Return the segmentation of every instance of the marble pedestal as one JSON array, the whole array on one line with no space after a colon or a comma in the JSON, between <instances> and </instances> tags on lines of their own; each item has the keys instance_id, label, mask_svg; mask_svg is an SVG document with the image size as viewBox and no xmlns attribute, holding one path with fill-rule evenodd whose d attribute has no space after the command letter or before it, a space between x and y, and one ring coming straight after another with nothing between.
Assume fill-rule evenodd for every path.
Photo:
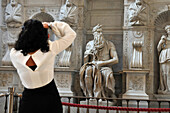
<instances>
[{"instance_id":1,"label":"marble pedestal","mask_svg":"<svg viewBox=\"0 0 170 113\"><path fill-rule=\"evenodd\" d=\"M102 102L98 102L98 106L107 106L107 101L100 101ZM93 105L97 106L97 100L90 100L89 103L89 105ZM87 108L81 108L80 111L80 113L87 113ZM89 109L89 113L96 113L97 109ZM109 110L109 113L120 113L118 110L118 112L115 110ZM80 104L87 105L88 105L88 102L86 101L81 101ZM98 109L99 111L99 113L106 113L107 110L102 110ZM108 102L108 106L110 106L114 107L112 102Z\"/></svg>"},{"instance_id":2,"label":"marble pedestal","mask_svg":"<svg viewBox=\"0 0 170 113\"><path fill-rule=\"evenodd\" d=\"M73 82L73 77L76 71L77 70L72 70L68 68L56 68L54 69L55 73L54 77L56 84L56 85L60 94L60 96L73 96L72 88Z\"/></svg>"},{"instance_id":3,"label":"marble pedestal","mask_svg":"<svg viewBox=\"0 0 170 113\"><path fill-rule=\"evenodd\" d=\"M149 72L149 70L125 70L122 72L126 74L126 91L123 95L122 98L127 99L149 99L149 97L146 93L146 76Z\"/></svg>"},{"instance_id":4,"label":"marble pedestal","mask_svg":"<svg viewBox=\"0 0 170 113\"><path fill-rule=\"evenodd\" d=\"M154 97L159 100L161 99L162 100L170 100L170 94L155 94Z\"/></svg>"},{"instance_id":5,"label":"marble pedestal","mask_svg":"<svg viewBox=\"0 0 170 113\"><path fill-rule=\"evenodd\" d=\"M170 94L154 94L154 98L158 99L156 100L161 100L170 101ZM169 108L169 102L161 102L160 107L163 108ZM152 106L154 109L155 105L157 108L159 106L158 103L158 102L155 102L151 104L151 108Z\"/></svg>"},{"instance_id":6,"label":"marble pedestal","mask_svg":"<svg viewBox=\"0 0 170 113\"><path fill-rule=\"evenodd\" d=\"M145 100L149 99L149 97L146 93L146 76L149 72L149 70L124 70L123 72L126 76L126 91L123 95L122 98L125 99L147 99ZM147 108L148 104L147 101L140 101L139 103L139 107L142 108ZM137 101L129 101L128 104L129 107L135 107L136 109L137 105ZM126 101L122 101L122 106L127 107L127 103ZM130 113L138 113L136 112L130 111L132 112Z\"/></svg>"}]
</instances>

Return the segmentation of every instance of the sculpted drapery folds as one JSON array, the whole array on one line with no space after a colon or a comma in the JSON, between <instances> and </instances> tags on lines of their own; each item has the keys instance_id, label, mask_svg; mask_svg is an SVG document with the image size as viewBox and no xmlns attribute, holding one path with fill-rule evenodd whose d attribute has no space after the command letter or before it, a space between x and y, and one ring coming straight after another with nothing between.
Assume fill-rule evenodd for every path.
<instances>
[{"instance_id":1,"label":"sculpted drapery folds","mask_svg":"<svg viewBox=\"0 0 170 113\"><path fill-rule=\"evenodd\" d=\"M9 4L6 6L5 15L5 22L6 22L8 27L16 28L21 26L22 22L22 17L21 16L22 14L21 9L21 5L16 2L15 0L11 0Z\"/></svg>"},{"instance_id":2,"label":"sculpted drapery folds","mask_svg":"<svg viewBox=\"0 0 170 113\"><path fill-rule=\"evenodd\" d=\"M158 93L164 94L168 94L166 93L170 94L170 25L168 25L165 27L166 33L167 31L167 36L163 35L160 40L157 47L158 52L159 56L160 72L160 82L159 86Z\"/></svg>"},{"instance_id":3,"label":"sculpted drapery folds","mask_svg":"<svg viewBox=\"0 0 170 113\"><path fill-rule=\"evenodd\" d=\"M88 42L86 46L86 50L84 54L84 65L81 67L80 72L80 85L86 97L115 97L114 92L115 94L115 82L111 65L118 63L118 59L116 50L114 44L110 41L107 40L103 37L101 25L98 25L94 27L92 31L94 36L94 40Z\"/></svg>"},{"instance_id":4,"label":"sculpted drapery folds","mask_svg":"<svg viewBox=\"0 0 170 113\"><path fill-rule=\"evenodd\" d=\"M67 23L72 27L76 26L77 22L77 6L69 0L66 0L66 2L63 6L62 5L60 9L59 20L62 21L63 21Z\"/></svg>"},{"instance_id":5,"label":"sculpted drapery folds","mask_svg":"<svg viewBox=\"0 0 170 113\"><path fill-rule=\"evenodd\" d=\"M59 16L59 20L62 21L66 22L68 24L75 30L78 28L76 28L77 26L77 12L78 14L77 10L77 6L73 3L72 4L72 0L66 0L65 4L61 6ZM58 66L63 67L70 67L70 60L72 52L72 45L70 46L65 50L63 51L61 57L60 56Z\"/></svg>"}]
</instances>

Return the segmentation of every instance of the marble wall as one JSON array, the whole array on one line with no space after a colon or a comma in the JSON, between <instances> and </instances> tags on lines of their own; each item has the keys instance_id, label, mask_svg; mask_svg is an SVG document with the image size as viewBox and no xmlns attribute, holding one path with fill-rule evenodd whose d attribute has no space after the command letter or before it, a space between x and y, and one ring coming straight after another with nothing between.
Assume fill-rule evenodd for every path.
<instances>
[{"instance_id":1,"label":"marble wall","mask_svg":"<svg viewBox=\"0 0 170 113\"><path fill-rule=\"evenodd\" d=\"M130 5L136 1L134 0L72 0L77 5L78 9L78 13L77 17L78 21L76 30L77 34L77 38L72 47L71 67L57 67L56 65L55 71L55 79L58 84L60 90L61 88L61 92L66 90L68 88L72 95L82 95L81 89L79 85L79 70L83 63L83 59L85 48L87 42L93 39L92 29L95 25L99 24L103 25L103 31L104 37L108 40L112 41L115 45L118 55L119 59L119 63L113 66L116 83L115 90L116 88L116 94L119 98L126 90L126 79L127 71L133 71L134 69L146 71L147 70L147 74L142 77L146 76L146 80L144 80L146 87L145 93L151 98L159 98L159 94L157 92L159 84L159 71L158 54L156 48L162 34L165 34L164 27L165 25L170 23L170 0L145 0L146 12L146 21L144 25L140 26L132 26L130 22L129 17L131 13L129 9ZM0 92L4 92L8 86L15 86L19 89L16 91L22 91L22 86L14 68L10 66L3 66L2 59L7 51L8 47L4 40L7 36L6 32L7 28L5 21L5 7L9 4L10 0L1 0L0 3ZM22 5L22 14L23 22L28 19L33 18L43 19L49 21L58 20L60 7L66 2L63 0L44 0L42 3L42 0L15 0ZM138 57L142 62L142 66L134 68L136 65L131 65L133 60L132 59L134 51L134 42L141 42L142 58ZM63 81L62 75L69 75L71 82ZM59 74L60 79L56 77ZM119 73L125 71L125 73ZM137 83L139 81L134 81ZM68 84L63 84L65 82ZM134 62L138 63L137 61Z\"/></svg>"},{"instance_id":2,"label":"marble wall","mask_svg":"<svg viewBox=\"0 0 170 113\"><path fill-rule=\"evenodd\" d=\"M157 46L158 42L160 39L162 34L165 34L164 26L169 23L169 16L168 18L169 12L170 1L166 0L161 1L157 0L144 0L146 9L145 20L146 21L145 25L139 26L140 25L133 26L129 25L130 21L129 20L130 12L129 8L131 4L135 2L135 0L124 0L124 19L123 32L124 30L123 37L123 49L123 70L132 70L131 65L130 66L132 59L133 51L133 47L132 45L133 41L140 41L143 43L142 48L143 59L142 60L142 66L141 70L149 70L148 76L147 74L146 77L146 93L151 97L149 98L154 98L154 94L157 94L157 92L159 84L159 66L158 59Z\"/></svg>"},{"instance_id":3,"label":"marble wall","mask_svg":"<svg viewBox=\"0 0 170 113\"><path fill-rule=\"evenodd\" d=\"M87 14L87 19L85 23L86 23L87 34L86 43L91 40L93 39L92 30L93 27L98 24L101 24L102 26L104 37L105 38L113 42L116 48L116 50L118 54L119 59L119 63L113 66L113 68L115 72L118 72L123 69L122 68L123 62L122 64L123 58L122 56L123 52L123 37L122 39L123 35L122 29L123 21L123 0L107 0L107 2L102 0L93 1L93 0L88 2L88 10L86 16Z\"/></svg>"}]
</instances>

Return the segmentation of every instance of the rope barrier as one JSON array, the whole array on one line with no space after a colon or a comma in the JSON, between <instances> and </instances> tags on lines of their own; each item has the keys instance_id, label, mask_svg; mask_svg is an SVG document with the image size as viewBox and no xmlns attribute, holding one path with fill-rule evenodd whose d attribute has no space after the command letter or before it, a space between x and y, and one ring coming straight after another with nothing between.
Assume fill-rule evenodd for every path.
<instances>
[{"instance_id":1,"label":"rope barrier","mask_svg":"<svg viewBox=\"0 0 170 113\"><path fill-rule=\"evenodd\" d=\"M113 110L128 111L146 111L161 112L170 112L170 108L139 108L125 107L112 107L102 106L88 105L76 104L70 103L62 102L62 105L76 107L87 108L96 109L109 110Z\"/></svg>"}]
</instances>

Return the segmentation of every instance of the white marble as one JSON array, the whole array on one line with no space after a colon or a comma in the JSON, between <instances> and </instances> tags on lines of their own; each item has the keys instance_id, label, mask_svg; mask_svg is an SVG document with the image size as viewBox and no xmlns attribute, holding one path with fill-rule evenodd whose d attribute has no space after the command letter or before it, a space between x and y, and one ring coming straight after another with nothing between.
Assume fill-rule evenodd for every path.
<instances>
[{"instance_id":1,"label":"white marble","mask_svg":"<svg viewBox=\"0 0 170 113\"><path fill-rule=\"evenodd\" d=\"M129 9L129 21L130 25L135 26L142 26L146 25L147 11L147 6L145 2L143 1L145 0L135 0L135 2L130 4Z\"/></svg>"},{"instance_id":2,"label":"white marble","mask_svg":"<svg viewBox=\"0 0 170 113\"><path fill-rule=\"evenodd\" d=\"M16 0L10 0L10 3L6 6L5 13L5 22L6 22L8 27L17 28L21 26L22 22L22 5L16 2Z\"/></svg>"},{"instance_id":3,"label":"white marble","mask_svg":"<svg viewBox=\"0 0 170 113\"><path fill-rule=\"evenodd\" d=\"M141 64L143 64L142 60L143 60L142 50L143 42L141 41L135 41L132 43L133 47L133 54L131 59L131 63L130 64L131 68L137 69L141 69L143 65Z\"/></svg>"},{"instance_id":4,"label":"white marble","mask_svg":"<svg viewBox=\"0 0 170 113\"><path fill-rule=\"evenodd\" d=\"M146 93L146 76L149 72L149 70L124 70L123 72L125 73L126 79L126 90L122 97L122 98L129 99L149 99L149 97Z\"/></svg>"},{"instance_id":5,"label":"white marble","mask_svg":"<svg viewBox=\"0 0 170 113\"><path fill-rule=\"evenodd\" d=\"M69 72L62 72L58 73L55 73L55 77L56 85L60 94L60 96L73 96L73 92L71 91L72 79L72 75L71 74L73 73Z\"/></svg>"},{"instance_id":6,"label":"white marble","mask_svg":"<svg viewBox=\"0 0 170 113\"><path fill-rule=\"evenodd\" d=\"M143 23L143 25L131 25L134 23L130 21L130 5L135 3L137 0L107 0L107 2L103 0L71 0L77 7L78 11L77 20L77 26L76 30L77 34L77 38L72 46L72 53L70 57L70 66L63 67L57 66L55 68L56 76L61 71L64 73L63 75L67 74L72 77L71 82L71 89L69 86L69 92L73 90L75 91L68 94L82 95L82 93L79 84L79 77L78 72L84 61L83 58L84 56L85 46L88 41L93 39L93 34L92 30L95 25L99 23L103 25L103 33L106 38L114 43L120 60L118 64L114 65L113 67L117 73L122 70L127 70L129 71L137 67L138 71L143 71L147 69L149 70L149 74L145 76L146 80L144 81L144 76L137 77L137 80L132 76L128 78L132 79L132 84L126 85L125 81L121 80L121 75L119 80L116 85L117 87L116 91L119 90L123 91L116 94L118 95L126 92L125 87L129 87L135 89L142 89L141 82L144 82L146 87L145 91L142 91L143 96L139 96L142 98L148 98L152 99L155 94L157 95L157 99L162 98L169 99L169 96L162 96L162 94L157 94L158 89L159 85L159 67L157 47L156 47L162 35L166 35L166 31L164 29L165 25L170 24L169 16L170 14L170 0L144 0L146 4L146 9L144 12L147 14L142 14L138 12L139 15L144 15L144 21L139 18L134 21L135 22L139 21ZM59 20L59 15L61 6L65 4L65 0L51 0L40 2L41 0L31 1L33 0L15 0L22 5L23 11L22 9L23 22L28 19L36 17L37 18L53 20ZM7 43L8 39L7 28L5 20L5 10L6 6L10 3L10 0L1 0L0 3L0 47L1 45L0 52L0 66L1 70L0 75L2 79L0 83L5 85L1 87L4 92L7 85L11 84L17 87L18 91L22 91L22 86L19 81L15 72L13 82L6 83L5 81L4 72L8 72L5 76L9 76L9 80L10 82L11 71L11 67L10 69L2 65L2 59L5 55L8 49ZM133 45L134 42L138 42L142 43L142 46L138 52L141 54L142 52L142 57L138 57L139 60L132 60L133 56L137 57L134 52L136 46ZM133 98L139 98L135 96L140 92L128 92L126 96L130 94L135 95ZM138 66L132 66L130 62L135 61L135 64L141 64ZM65 86L69 82L65 82L66 84L62 86L62 78L59 83L61 87ZM60 88L64 95L65 94L64 89ZM67 65L68 61L64 60L63 61ZM142 79L142 81L138 83L138 79ZM70 73L65 72L63 71L69 71ZM118 83L124 86L117 85ZM69 79L65 79L70 81L70 76Z\"/></svg>"},{"instance_id":7,"label":"white marble","mask_svg":"<svg viewBox=\"0 0 170 113\"><path fill-rule=\"evenodd\" d=\"M115 81L112 68L110 67L113 65L117 64L119 60L118 59L116 48L114 44L110 41L105 39L103 34L102 25L99 24L95 26L92 31L93 33L94 39L88 42L86 46L86 49L84 53L84 64L80 69L80 85L82 89L85 96L88 97L99 97L97 98L104 97L109 97L109 96L114 98L115 96Z\"/></svg>"},{"instance_id":8,"label":"white marble","mask_svg":"<svg viewBox=\"0 0 170 113\"><path fill-rule=\"evenodd\" d=\"M100 101L98 104L98 106L107 106L107 101ZM89 105L93 105L97 106L97 101L95 100L91 100L90 102L89 100ZM80 113L87 113L87 108L80 108ZM122 113L119 111L113 110L109 110L108 109L109 113ZM80 101L80 104L87 105L88 105L87 99L86 101ZM111 107L117 107L112 105L114 104L112 102L108 102L108 106ZM93 113L96 112L96 109L89 109L89 113ZM106 113L107 110L104 110L98 109L99 111L99 113Z\"/></svg>"}]
</instances>

